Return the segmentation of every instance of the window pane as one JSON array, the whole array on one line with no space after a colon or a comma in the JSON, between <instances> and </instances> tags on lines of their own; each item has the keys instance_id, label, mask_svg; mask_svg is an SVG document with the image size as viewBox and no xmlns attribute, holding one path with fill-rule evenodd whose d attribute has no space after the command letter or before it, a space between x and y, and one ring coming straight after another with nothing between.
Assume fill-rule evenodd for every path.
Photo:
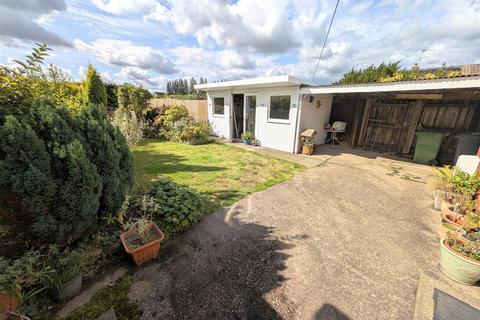
<instances>
[{"instance_id":1,"label":"window pane","mask_svg":"<svg viewBox=\"0 0 480 320\"><path fill-rule=\"evenodd\" d=\"M214 98L214 114L220 115L224 115L224 98Z\"/></svg>"},{"instance_id":2,"label":"window pane","mask_svg":"<svg viewBox=\"0 0 480 320\"><path fill-rule=\"evenodd\" d=\"M289 119L290 103L290 97L289 95L287 96L271 96L270 107L270 118L275 119L280 119L287 120Z\"/></svg>"}]
</instances>

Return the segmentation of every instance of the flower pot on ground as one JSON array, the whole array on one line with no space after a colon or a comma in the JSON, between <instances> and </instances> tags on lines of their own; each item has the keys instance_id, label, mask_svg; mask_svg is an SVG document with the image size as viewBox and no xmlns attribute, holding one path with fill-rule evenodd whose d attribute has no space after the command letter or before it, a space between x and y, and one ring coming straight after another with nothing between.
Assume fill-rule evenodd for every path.
<instances>
[{"instance_id":1,"label":"flower pot on ground","mask_svg":"<svg viewBox=\"0 0 480 320\"><path fill-rule=\"evenodd\" d=\"M453 212L449 213L446 213L442 212L442 221L451 226L452 228L457 229L462 228L464 225L464 216Z\"/></svg>"},{"instance_id":2,"label":"flower pot on ground","mask_svg":"<svg viewBox=\"0 0 480 320\"><path fill-rule=\"evenodd\" d=\"M311 155L312 153L313 155L314 147L313 139L309 137L304 137L303 139L303 143L302 154Z\"/></svg>"},{"instance_id":3,"label":"flower pot on ground","mask_svg":"<svg viewBox=\"0 0 480 320\"><path fill-rule=\"evenodd\" d=\"M14 312L17 310L21 303L20 293L16 290L4 290L0 292L0 313L5 312Z\"/></svg>"},{"instance_id":4,"label":"flower pot on ground","mask_svg":"<svg viewBox=\"0 0 480 320\"><path fill-rule=\"evenodd\" d=\"M254 134L248 131L244 131L246 132L242 133L241 137L245 145L246 144L251 144L251 143L254 139Z\"/></svg>"},{"instance_id":5,"label":"flower pot on ground","mask_svg":"<svg viewBox=\"0 0 480 320\"><path fill-rule=\"evenodd\" d=\"M157 258L160 248L161 242L164 238L164 235L157 225L147 218L140 218L129 221L125 226L126 231L121 234L121 240L125 250L132 258L136 265L138 266L149 260Z\"/></svg>"},{"instance_id":6,"label":"flower pot on ground","mask_svg":"<svg viewBox=\"0 0 480 320\"><path fill-rule=\"evenodd\" d=\"M51 277L53 284L49 290L49 292L53 299L58 302L64 302L76 296L82 290L82 275L81 271L84 264L83 258L80 253L74 251L66 253L62 256L59 256L54 266L55 272Z\"/></svg>"},{"instance_id":7,"label":"flower pot on ground","mask_svg":"<svg viewBox=\"0 0 480 320\"><path fill-rule=\"evenodd\" d=\"M440 268L441 272L454 281L467 285L473 285L480 280L480 255L479 248L476 246L462 243L452 237L446 237L448 238L440 241Z\"/></svg>"}]
</instances>

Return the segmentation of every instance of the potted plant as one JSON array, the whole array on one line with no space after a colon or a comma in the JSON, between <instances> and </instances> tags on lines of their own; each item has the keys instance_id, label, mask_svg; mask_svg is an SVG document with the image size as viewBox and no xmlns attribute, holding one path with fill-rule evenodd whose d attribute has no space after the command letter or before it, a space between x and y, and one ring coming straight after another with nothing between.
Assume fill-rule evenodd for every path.
<instances>
[{"instance_id":1,"label":"potted plant","mask_svg":"<svg viewBox=\"0 0 480 320\"><path fill-rule=\"evenodd\" d=\"M137 266L151 259L155 259L158 255L160 248L161 241L164 239L164 235L154 222L152 222L150 218L146 216L129 220L124 226L125 231L120 235L121 241L125 250L132 258Z\"/></svg>"},{"instance_id":2,"label":"potted plant","mask_svg":"<svg viewBox=\"0 0 480 320\"><path fill-rule=\"evenodd\" d=\"M310 155L313 154L314 148L313 138L311 137L303 137L303 145L302 154Z\"/></svg>"},{"instance_id":3,"label":"potted plant","mask_svg":"<svg viewBox=\"0 0 480 320\"><path fill-rule=\"evenodd\" d=\"M81 271L83 266L83 260L81 255L78 251L67 252L64 256L57 257L54 267L55 271L52 277L53 286L50 288L49 292L53 299L58 302L64 302L77 295L82 290L82 275Z\"/></svg>"},{"instance_id":4,"label":"potted plant","mask_svg":"<svg viewBox=\"0 0 480 320\"><path fill-rule=\"evenodd\" d=\"M479 243L472 243L459 241L456 236L451 233L449 233L446 238L441 240L440 247L440 269L445 275L453 280L466 285L473 285L480 280L480 247Z\"/></svg>"},{"instance_id":5,"label":"potted plant","mask_svg":"<svg viewBox=\"0 0 480 320\"><path fill-rule=\"evenodd\" d=\"M45 280L48 279L52 269L44 263L42 255L36 251L27 251L23 256L15 260L10 261L0 256L0 314L9 312L15 314L20 307L31 298L40 293L46 289Z\"/></svg>"},{"instance_id":6,"label":"potted plant","mask_svg":"<svg viewBox=\"0 0 480 320\"><path fill-rule=\"evenodd\" d=\"M457 240L463 243L476 243L480 244L480 214L475 211L471 211L466 214L464 222L463 227L457 230L455 234Z\"/></svg>"},{"instance_id":7,"label":"potted plant","mask_svg":"<svg viewBox=\"0 0 480 320\"><path fill-rule=\"evenodd\" d=\"M241 137L244 143L244 144L249 145L254 138L253 133L249 131L244 131L246 132L242 133Z\"/></svg>"}]
</instances>

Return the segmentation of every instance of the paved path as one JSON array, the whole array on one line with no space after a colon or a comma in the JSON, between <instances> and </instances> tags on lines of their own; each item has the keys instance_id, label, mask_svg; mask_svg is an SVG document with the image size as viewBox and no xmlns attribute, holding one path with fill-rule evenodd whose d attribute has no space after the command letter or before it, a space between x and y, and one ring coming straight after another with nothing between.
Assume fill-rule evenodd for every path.
<instances>
[{"instance_id":1,"label":"paved path","mask_svg":"<svg viewBox=\"0 0 480 320\"><path fill-rule=\"evenodd\" d=\"M209 216L187 233L164 247L158 261L137 269L130 295L144 310L143 319L398 319L427 318L431 307L431 291L440 283L446 291L465 297L472 304L478 303L479 287L458 287L442 277L437 270L438 256L438 213L431 209L431 188L427 183L431 168L379 158L369 158L343 154L331 158L322 165L307 170L288 181L253 195L230 208Z\"/></svg>"}]
</instances>

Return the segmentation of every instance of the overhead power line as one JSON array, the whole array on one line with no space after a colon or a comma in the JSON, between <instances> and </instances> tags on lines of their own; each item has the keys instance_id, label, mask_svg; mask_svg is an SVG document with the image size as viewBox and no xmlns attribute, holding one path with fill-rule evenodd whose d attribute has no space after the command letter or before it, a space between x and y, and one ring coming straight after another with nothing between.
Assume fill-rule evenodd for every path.
<instances>
[{"instance_id":1,"label":"overhead power line","mask_svg":"<svg viewBox=\"0 0 480 320\"><path fill-rule=\"evenodd\" d=\"M335 16L340 0L337 0L337 2L331 19L324 41L319 58L318 58L317 62L312 78L312 82L314 81L319 65L321 59L323 55L324 50L327 42L328 38L333 22Z\"/></svg>"}]
</instances>

